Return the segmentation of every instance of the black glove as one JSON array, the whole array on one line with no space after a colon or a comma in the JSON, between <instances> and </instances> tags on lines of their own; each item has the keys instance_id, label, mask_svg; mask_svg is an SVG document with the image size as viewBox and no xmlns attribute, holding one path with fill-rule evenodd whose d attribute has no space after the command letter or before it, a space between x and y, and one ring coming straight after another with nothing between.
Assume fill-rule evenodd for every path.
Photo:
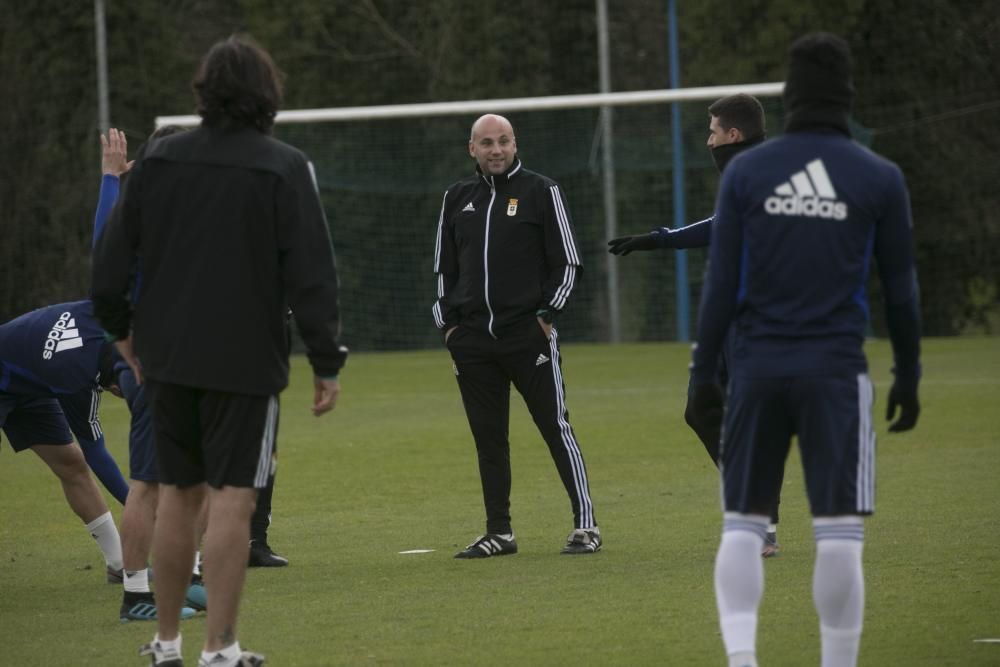
<instances>
[{"instance_id":1,"label":"black glove","mask_svg":"<svg viewBox=\"0 0 1000 667\"><path fill-rule=\"evenodd\" d=\"M647 234L635 236L626 236L613 239L608 242L609 247L608 252L615 255L627 255L631 252L637 250L653 250L664 246L663 239L663 235L659 230L655 230Z\"/></svg>"},{"instance_id":2,"label":"black glove","mask_svg":"<svg viewBox=\"0 0 1000 667\"><path fill-rule=\"evenodd\" d=\"M717 382L711 382L694 386L685 411L685 417L688 422L699 434L703 431L717 433L721 432L724 410L724 393L722 387ZM714 440L718 441L718 434Z\"/></svg>"},{"instance_id":3,"label":"black glove","mask_svg":"<svg viewBox=\"0 0 1000 667\"><path fill-rule=\"evenodd\" d=\"M889 393L886 414L886 421L893 421L898 407L900 417L888 427L890 432L902 432L913 429L918 419L920 408L916 387L904 387L897 383L893 383Z\"/></svg>"}]
</instances>

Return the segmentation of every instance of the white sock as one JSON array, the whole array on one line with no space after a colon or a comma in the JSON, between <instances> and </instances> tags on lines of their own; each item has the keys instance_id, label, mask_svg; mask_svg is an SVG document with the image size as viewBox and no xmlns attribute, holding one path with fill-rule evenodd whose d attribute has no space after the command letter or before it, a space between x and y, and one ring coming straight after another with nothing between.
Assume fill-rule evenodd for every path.
<instances>
[{"instance_id":1,"label":"white sock","mask_svg":"<svg viewBox=\"0 0 1000 667\"><path fill-rule=\"evenodd\" d=\"M759 667L755 656L753 653L742 652L734 654L728 656L729 662L729 667Z\"/></svg>"},{"instance_id":2,"label":"white sock","mask_svg":"<svg viewBox=\"0 0 1000 667\"><path fill-rule=\"evenodd\" d=\"M715 590L722 634L727 655L744 660L739 665L757 665L754 660L758 610L764 587L764 578L762 560L759 555L763 545L768 522L767 517L726 512L724 516L723 532L715 564Z\"/></svg>"},{"instance_id":3,"label":"white sock","mask_svg":"<svg viewBox=\"0 0 1000 667\"><path fill-rule=\"evenodd\" d=\"M199 667L238 667L239 660L241 655L241 649L238 641L220 650L214 651L202 651L199 661Z\"/></svg>"},{"instance_id":4,"label":"white sock","mask_svg":"<svg viewBox=\"0 0 1000 667\"><path fill-rule=\"evenodd\" d=\"M176 639L167 641L159 639L158 632L154 637L153 645L154 651L154 663L172 659L182 659L182 638L179 632Z\"/></svg>"},{"instance_id":5,"label":"white sock","mask_svg":"<svg viewBox=\"0 0 1000 667\"><path fill-rule=\"evenodd\" d=\"M106 512L86 525L87 531L97 542L104 556L107 566L115 570L121 570L123 566L122 548L119 534L110 512Z\"/></svg>"},{"instance_id":6,"label":"white sock","mask_svg":"<svg viewBox=\"0 0 1000 667\"><path fill-rule=\"evenodd\" d=\"M150 592L148 573L148 567L135 571L124 570L124 590L127 592Z\"/></svg>"},{"instance_id":7,"label":"white sock","mask_svg":"<svg viewBox=\"0 0 1000 667\"><path fill-rule=\"evenodd\" d=\"M201 553L199 549L195 554L193 569L193 575L201 575Z\"/></svg>"},{"instance_id":8,"label":"white sock","mask_svg":"<svg viewBox=\"0 0 1000 667\"><path fill-rule=\"evenodd\" d=\"M856 666L863 624L864 598L864 580L862 564L863 538L863 521L859 516L814 518L817 549L813 581L813 599L820 621L822 667L852 667Z\"/></svg>"},{"instance_id":9,"label":"white sock","mask_svg":"<svg viewBox=\"0 0 1000 667\"><path fill-rule=\"evenodd\" d=\"M498 536L505 540L510 541L514 539L514 537L513 533L510 533L506 534L498 534Z\"/></svg>"}]
</instances>

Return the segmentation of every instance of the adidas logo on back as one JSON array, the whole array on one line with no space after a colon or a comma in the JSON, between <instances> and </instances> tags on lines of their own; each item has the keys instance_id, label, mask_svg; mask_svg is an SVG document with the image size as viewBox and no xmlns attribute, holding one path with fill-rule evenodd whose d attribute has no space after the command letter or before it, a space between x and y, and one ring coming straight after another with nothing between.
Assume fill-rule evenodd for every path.
<instances>
[{"instance_id":1,"label":"adidas logo on back","mask_svg":"<svg viewBox=\"0 0 1000 667\"><path fill-rule=\"evenodd\" d=\"M789 180L775 188L775 194L767 198L764 203L765 212L773 215L816 217L829 219L844 220L847 216L847 204L837 200L836 193L821 159L815 159L807 164L804 170L794 173Z\"/></svg>"},{"instance_id":2,"label":"adidas logo on back","mask_svg":"<svg viewBox=\"0 0 1000 667\"><path fill-rule=\"evenodd\" d=\"M70 312L63 312L46 337L42 355L45 360L51 359L54 354L65 350L78 348L83 346L83 341L76 326L75 319Z\"/></svg>"}]
</instances>

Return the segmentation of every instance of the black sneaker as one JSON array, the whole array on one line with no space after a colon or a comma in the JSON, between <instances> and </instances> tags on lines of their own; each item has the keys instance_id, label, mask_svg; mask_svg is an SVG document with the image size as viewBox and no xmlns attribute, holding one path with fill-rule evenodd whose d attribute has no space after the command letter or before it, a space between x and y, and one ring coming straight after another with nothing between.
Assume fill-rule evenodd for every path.
<instances>
[{"instance_id":1,"label":"black sneaker","mask_svg":"<svg viewBox=\"0 0 1000 667\"><path fill-rule=\"evenodd\" d=\"M496 556L515 554L518 550L516 542L512 535L510 540L496 534L487 534L480 537L462 551L455 554L455 558L463 559L486 558Z\"/></svg>"},{"instance_id":2,"label":"black sneaker","mask_svg":"<svg viewBox=\"0 0 1000 667\"><path fill-rule=\"evenodd\" d=\"M283 567L289 564L288 559L275 553L268 544L266 540L251 540L250 545L248 567Z\"/></svg>"},{"instance_id":3,"label":"black sneaker","mask_svg":"<svg viewBox=\"0 0 1000 667\"><path fill-rule=\"evenodd\" d=\"M176 651L165 652L158 641L154 641L140 647L139 656L150 656L151 660L151 664L155 667L183 667L183 663L182 656Z\"/></svg>"},{"instance_id":4,"label":"black sneaker","mask_svg":"<svg viewBox=\"0 0 1000 667\"><path fill-rule=\"evenodd\" d=\"M590 554L595 553L601 549L602 541L599 531L595 529L576 529L568 535L566 544L561 551L562 554Z\"/></svg>"},{"instance_id":5,"label":"black sneaker","mask_svg":"<svg viewBox=\"0 0 1000 667\"><path fill-rule=\"evenodd\" d=\"M125 623L131 621L156 621L158 617L154 595L150 592L130 592L126 591L123 595L123 599L120 609L120 622ZM192 618L196 612L193 608L184 605L181 609L181 620Z\"/></svg>"}]
</instances>

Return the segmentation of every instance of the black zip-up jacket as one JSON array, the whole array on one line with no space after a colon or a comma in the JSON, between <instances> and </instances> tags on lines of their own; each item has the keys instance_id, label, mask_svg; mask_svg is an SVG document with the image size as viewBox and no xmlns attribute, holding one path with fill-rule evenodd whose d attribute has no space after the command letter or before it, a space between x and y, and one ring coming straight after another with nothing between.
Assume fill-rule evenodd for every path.
<instances>
[{"instance_id":1,"label":"black zip-up jacket","mask_svg":"<svg viewBox=\"0 0 1000 667\"><path fill-rule=\"evenodd\" d=\"M133 332L135 349L147 376L162 382L244 394L275 395L288 383L288 350L286 314L291 307L316 376L334 377L345 362L346 349L338 345L338 281L328 227L307 158L299 150L252 129L226 130L204 127L155 140L132 168L119 201L97 245L94 257L92 295L97 316L107 332L120 339ZM138 260L142 277L134 305L127 300L130 272Z\"/></svg>"},{"instance_id":2,"label":"black zip-up jacket","mask_svg":"<svg viewBox=\"0 0 1000 667\"><path fill-rule=\"evenodd\" d=\"M432 309L436 325L444 330L459 324L483 330L495 337L542 309L557 312L564 308L582 270L582 264L565 198L559 185L551 179L523 168L521 161L517 157L507 172L497 176L484 175L478 168L476 175L453 184L445 193L439 220L433 269L437 275L437 299Z\"/></svg>"}]
</instances>

